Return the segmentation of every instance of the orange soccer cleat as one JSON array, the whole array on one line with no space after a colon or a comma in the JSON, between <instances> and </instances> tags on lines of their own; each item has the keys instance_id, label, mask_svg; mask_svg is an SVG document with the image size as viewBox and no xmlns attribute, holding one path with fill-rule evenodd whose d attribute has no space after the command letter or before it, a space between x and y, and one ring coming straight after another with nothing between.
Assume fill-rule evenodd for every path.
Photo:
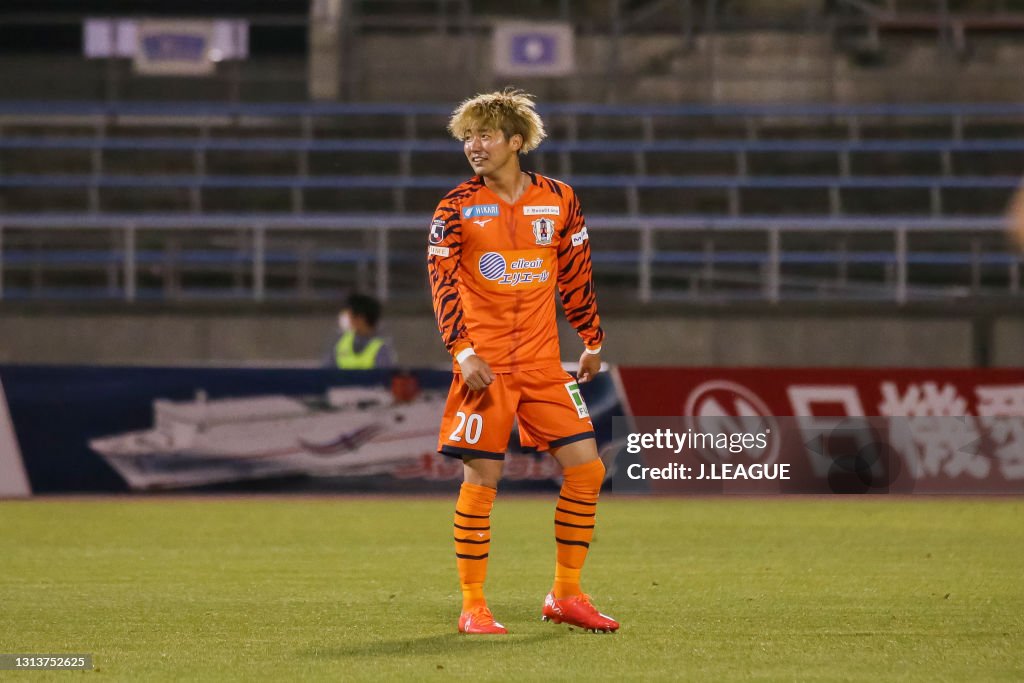
<instances>
[{"instance_id":1,"label":"orange soccer cleat","mask_svg":"<svg viewBox=\"0 0 1024 683\"><path fill-rule=\"evenodd\" d=\"M542 620L568 624L594 632L615 632L620 626L616 620L600 612L591 604L589 595L579 594L568 598L556 599L553 593L549 593L545 599L542 614Z\"/></svg>"},{"instance_id":2,"label":"orange soccer cleat","mask_svg":"<svg viewBox=\"0 0 1024 683\"><path fill-rule=\"evenodd\" d=\"M494 619L493 615L488 607L481 605L464 610L460 616L458 627L459 633L470 634L507 634L508 632L505 627Z\"/></svg>"}]
</instances>

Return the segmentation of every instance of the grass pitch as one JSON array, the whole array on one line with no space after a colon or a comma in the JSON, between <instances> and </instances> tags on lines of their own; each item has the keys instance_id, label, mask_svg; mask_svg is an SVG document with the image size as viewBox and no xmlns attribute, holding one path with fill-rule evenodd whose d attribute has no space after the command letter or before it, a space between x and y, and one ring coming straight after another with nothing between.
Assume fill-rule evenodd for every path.
<instances>
[{"instance_id":1,"label":"grass pitch","mask_svg":"<svg viewBox=\"0 0 1024 683\"><path fill-rule=\"evenodd\" d=\"M488 595L495 614L513 633L506 637L465 637L454 633L460 600L452 548L452 498L42 500L0 503L0 653L93 653L97 669L91 675L120 680L446 680L455 677L494 680L898 680L937 681L1022 680L1024 667L1024 502L1004 499L645 499L605 496L583 583L599 607L624 623L616 635L595 635L538 621L540 606L553 574L552 494L549 499L499 496L494 512ZM37 671L7 676L45 681L91 674Z\"/></svg>"}]
</instances>

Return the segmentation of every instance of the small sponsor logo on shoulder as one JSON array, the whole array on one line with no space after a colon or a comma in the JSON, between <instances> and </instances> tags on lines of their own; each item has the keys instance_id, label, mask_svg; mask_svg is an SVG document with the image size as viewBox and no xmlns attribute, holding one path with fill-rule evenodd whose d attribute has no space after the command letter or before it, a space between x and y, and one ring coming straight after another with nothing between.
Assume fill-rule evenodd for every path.
<instances>
[{"instance_id":1,"label":"small sponsor logo on shoulder","mask_svg":"<svg viewBox=\"0 0 1024 683\"><path fill-rule=\"evenodd\" d=\"M437 218L432 221L430 226L429 241L432 244L437 244L443 241L444 235L445 223L444 219Z\"/></svg>"},{"instance_id":2,"label":"small sponsor logo on shoulder","mask_svg":"<svg viewBox=\"0 0 1024 683\"><path fill-rule=\"evenodd\" d=\"M487 216L499 216L499 204L485 204L483 205L472 205L463 207L462 214L464 218L473 218Z\"/></svg>"},{"instance_id":3,"label":"small sponsor logo on shoulder","mask_svg":"<svg viewBox=\"0 0 1024 683\"><path fill-rule=\"evenodd\" d=\"M527 216L540 215L560 215L560 206L555 205L553 206L523 206L523 214Z\"/></svg>"},{"instance_id":4,"label":"small sponsor logo on shoulder","mask_svg":"<svg viewBox=\"0 0 1024 683\"><path fill-rule=\"evenodd\" d=\"M428 251L430 255L433 255L443 257L448 257L450 254L450 250L448 247L434 246L430 246Z\"/></svg>"},{"instance_id":5,"label":"small sponsor logo on shoulder","mask_svg":"<svg viewBox=\"0 0 1024 683\"><path fill-rule=\"evenodd\" d=\"M585 225L581 230L571 236L571 242L574 247L578 247L582 245L584 241L588 240L588 231Z\"/></svg>"}]
</instances>

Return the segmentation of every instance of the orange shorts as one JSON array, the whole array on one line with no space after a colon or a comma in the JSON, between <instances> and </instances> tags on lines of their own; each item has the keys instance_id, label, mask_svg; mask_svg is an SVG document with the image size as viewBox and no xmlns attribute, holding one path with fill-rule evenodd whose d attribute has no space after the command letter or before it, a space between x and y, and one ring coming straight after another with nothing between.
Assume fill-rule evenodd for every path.
<instances>
[{"instance_id":1,"label":"orange shorts","mask_svg":"<svg viewBox=\"0 0 1024 683\"><path fill-rule=\"evenodd\" d=\"M557 365L550 368L510 373L496 373L495 380L484 390L475 392L468 389L460 372L454 375L441 423L437 452L452 457L479 457L499 460L504 459L515 418L518 418L520 441L524 447L544 451L588 438L594 438L593 425L575 380Z\"/></svg>"}]
</instances>

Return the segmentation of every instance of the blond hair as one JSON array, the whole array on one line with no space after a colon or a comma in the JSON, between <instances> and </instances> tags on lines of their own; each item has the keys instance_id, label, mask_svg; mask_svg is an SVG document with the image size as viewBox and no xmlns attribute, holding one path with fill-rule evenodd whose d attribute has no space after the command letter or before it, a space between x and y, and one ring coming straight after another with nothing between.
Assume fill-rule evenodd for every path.
<instances>
[{"instance_id":1,"label":"blond hair","mask_svg":"<svg viewBox=\"0 0 1024 683\"><path fill-rule=\"evenodd\" d=\"M546 136L543 122L535 110L533 96L520 90L509 88L504 90L478 95L462 102L454 111L447 126L452 136L461 141L465 139L466 134L474 130L502 130L507 140L517 133L523 137L523 143L519 151L524 154L536 148Z\"/></svg>"}]
</instances>

